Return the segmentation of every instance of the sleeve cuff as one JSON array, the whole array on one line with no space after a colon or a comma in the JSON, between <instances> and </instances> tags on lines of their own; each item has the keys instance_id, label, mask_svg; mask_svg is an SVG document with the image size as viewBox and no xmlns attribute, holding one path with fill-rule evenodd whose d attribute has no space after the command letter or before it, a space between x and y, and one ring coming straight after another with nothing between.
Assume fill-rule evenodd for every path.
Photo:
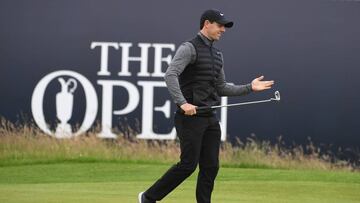
<instances>
[{"instance_id":1,"label":"sleeve cuff","mask_svg":"<svg viewBox=\"0 0 360 203\"><path fill-rule=\"evenodd\" d=\"M186 100L182 100L184 101L177 102L177 104L179 107L184 104L188 102Z\"/></svg>"},{"instance_id":2,"label":"sleeve cuff","mask_svg":"<svg viewBox=\"0 0 360 203\"><path fill-rule=\"evenodd\" d=\"M246 85L246 87L248 91L248 93L249 93L253 92L251 83L250 83Z\"/></svg>"}]
</instances>

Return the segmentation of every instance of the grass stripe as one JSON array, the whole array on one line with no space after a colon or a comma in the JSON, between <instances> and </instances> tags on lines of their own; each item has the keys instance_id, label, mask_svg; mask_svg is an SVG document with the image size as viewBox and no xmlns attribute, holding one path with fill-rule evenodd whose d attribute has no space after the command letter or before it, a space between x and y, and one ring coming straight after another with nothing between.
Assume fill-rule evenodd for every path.
<instances>
[{"instance_id":1,"label":"grass stripe","mask_svg":"<svg viewBox=\"0 0 360 203\"><path fill-rule=\"evenodd\" d=\"M135 202L137 193L147 188L171 166L164 164L114 163L102 163L69 163L26 165L0 167L0 202L48 203L57 202L75 203L90 202L98 203ZM310 170L251 169L237 168L221 168L218 175L213 196L213 202L271 202L287 202L291 203L310 202L323 203L328 202L345 203L360 202L360 173ZM183 183L183 184L161 202L176 203L195 202L196 172Z\"/></svg>"}]
</instances>

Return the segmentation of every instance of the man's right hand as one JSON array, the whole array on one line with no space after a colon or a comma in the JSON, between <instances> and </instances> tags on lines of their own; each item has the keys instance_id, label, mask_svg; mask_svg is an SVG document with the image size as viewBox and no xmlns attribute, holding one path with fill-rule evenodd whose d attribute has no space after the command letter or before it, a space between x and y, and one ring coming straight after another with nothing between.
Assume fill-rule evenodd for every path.
<instances>
[{"instance_id":1,"label":"man's right hand","mask_svg":"<svg viewBox=\"0 0 360 203\"><path fill-rule=\"evenodd\" d=\"M195 115L196 113L196 107L198 107L191 104L187 103L184 104L179 107L184 111L185 116L186 115Z\"/></svg>"}]
</instances>

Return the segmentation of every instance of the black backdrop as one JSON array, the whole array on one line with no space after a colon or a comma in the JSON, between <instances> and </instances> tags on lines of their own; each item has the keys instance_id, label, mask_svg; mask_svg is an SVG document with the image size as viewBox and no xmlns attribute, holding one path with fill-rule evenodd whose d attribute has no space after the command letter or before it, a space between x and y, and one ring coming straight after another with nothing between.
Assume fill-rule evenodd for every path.
<instances>
[{"instance_id":1,"label":"black backdrop","mask_svg":"<svg viewBox=\"0 0 360 203\"><path fill-rule=\"evenodd\" d=\"M118 76L121 58L121 51L109 50L109 69L111 76L98 76L100 57L100 49L90 49L91 42L99 41L110 42L131 42L136 46L140 42L155 43L173 43L177 47L185 40L189 39L198 32L200 15L206 8L217 8L223 11L227 17L235 21L235 26L227 31L217 45L224 52L226 77L228 82L243 84L262 74L268 79L273 79L277 82L273 90L280 90L282 98L281 104L264 104L228 109L228 134L230 138L240 137L244 139L253 133L260 139L275 141L280 134L289 143L305 143L310 136L315 143L333 144L339 146L356 148L360 145L359 129L360 97L359 93L360 83L359 77L360 73L360 1L346 0L278 1L257 0L241 1L232 0L222 1L192 1L188 0L176 1L101 1L89 0L67 1L27 1L23 0L13 1L0 1L0 86L1 90L0 103L0 115L12 121L18 120L20 114L31 117L31 98L34 88L41 78L51 72L64 69L76 71L87 77L94 85L99 96L102 91L95 81L102 78L121 79L132 81L137 81L135 74L139 69L139 63L132 63L134 75L125 79ZM229 98L229 103L267 98L273 95L272 90L243 97ZM81 122L84 102L78 97L71 123ZM154 119L159 131L168 131L171 122L160 119ZM128 122L133 123L142 115L139 108L132 113L126 116ZM54 115L53 99L49 98L44 104L44 109L50 114ZM122 99L126 99L119 90L114 97L120 107ZM170 97L166 91L162 91L158 97ZM47 116L48 123L54 120L56 116ZM149 53L149 69L154 61ZM134 48L132 55L139 55L140 51ZM118 118L113 120L116 126L122 118ZM100 103L97 119L101 117ZM156 82L163 79L156 77Z\"/></svg>"}]
</instances>

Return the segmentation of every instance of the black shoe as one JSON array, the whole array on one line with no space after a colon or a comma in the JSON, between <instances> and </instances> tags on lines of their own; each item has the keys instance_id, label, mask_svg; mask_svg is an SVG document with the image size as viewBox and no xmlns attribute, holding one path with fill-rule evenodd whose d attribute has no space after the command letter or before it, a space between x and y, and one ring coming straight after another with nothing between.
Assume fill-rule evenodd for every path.
<instances>
[{"instance_id":1,"label":"black shoe","mask_svg":"<svg viewBox=\"0 0 360 203\"><path fill-rule=\"evenodd\" d=\"M138 195L138 203L144 203L144 199L143 194L145 192L140 192Z\"/></svg>"},{"instance_id":2,"label":"black shoe","mask_svg":"<svg viewBox=\"0 0 360 203\"><path fill-rule=\"evenodd\" d=\"M155 201L151 201L146 198L144 194L144 192L140 192L138 195L138 203L157 203Z\"/></svg>"}]
</instances>

